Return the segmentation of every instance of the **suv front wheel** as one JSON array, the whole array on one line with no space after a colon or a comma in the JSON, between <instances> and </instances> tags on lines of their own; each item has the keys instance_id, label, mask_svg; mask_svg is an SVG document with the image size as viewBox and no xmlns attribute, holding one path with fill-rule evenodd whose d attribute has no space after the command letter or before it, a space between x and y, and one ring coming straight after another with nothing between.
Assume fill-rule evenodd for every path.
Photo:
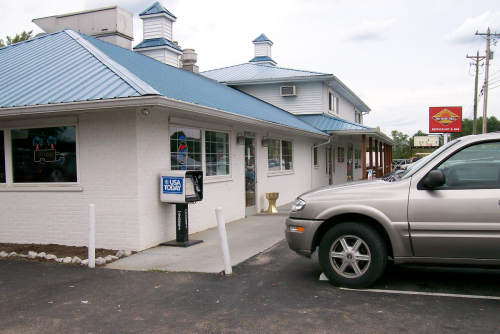
<instances>
[{"instance_id":1,"label":"suv front wheel","mask_svg":"<svg viewBox=\"0 0 500 334\"><path fill-rule=\"evenodd\" d=\"M337 225L330 229L325 235L321 241L319 248L319 259L320 265L323 271L333 285L352 288L363 288L368 286L375 282L383 273L387 264L387 250L383 240L377 232L371 227L362 223L352 222Z\"/></svg>"}]
</instances>

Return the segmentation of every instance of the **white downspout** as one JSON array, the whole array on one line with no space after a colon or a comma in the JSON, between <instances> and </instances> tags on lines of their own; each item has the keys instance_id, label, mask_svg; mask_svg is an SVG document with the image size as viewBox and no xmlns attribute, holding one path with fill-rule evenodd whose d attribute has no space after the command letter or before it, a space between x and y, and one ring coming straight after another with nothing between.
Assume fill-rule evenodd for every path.
<instances>
[{"instance_id":1,"label":"white downspout","mask_svg":"<svg viewBox=\"0 0 500 334\"><path fill-rule=\"evenodd\" d=\"M330 139L326 142L317 145L313 145L311 151L311 191L313 188L313 180L314 162L314 148L315 148L329 144L331 141L331 136Z\"/></svg>"}]
</instances>

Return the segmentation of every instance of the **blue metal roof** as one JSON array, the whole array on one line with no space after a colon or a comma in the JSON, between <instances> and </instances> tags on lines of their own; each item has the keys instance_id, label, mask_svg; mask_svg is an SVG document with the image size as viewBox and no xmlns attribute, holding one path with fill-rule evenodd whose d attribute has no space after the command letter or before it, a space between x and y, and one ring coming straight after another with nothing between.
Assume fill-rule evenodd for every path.
<instances>
[{"instance_id":1,"label":"blue metal roof","mask_svg":"<svg viewBox=\"0 0 500 334\"><path fill-rule=\"evenodd\" d=\"M0 108L49 104L69 102L138 96L142 94L137 86L132 85L98 59L67 33L63 31L0 48Z\"/></svg>"},{"instance_id":2,"label":"blue metal roof","mask_svg":"<svg viewBox=\"0 0 500 334\"><path fill-rule=\"evenodd\" d=\"M237 90L195 73L164 64L154 59L74 31L67 29L52 34L0 48L0 108L27 106L68 102L150 95L158 95L256 119L307 131L318 134L323 133L292 114Z\"/></svg>"},{"instance_id":3,"label":"blue metal roof","mask_svg":"<svg viewBox=\"0 0 500 334\"><path fill-rule=\"evenodd\" d=\"M155 2L154 4L139 14L139 16L151 15L154 14L165 13L175 19L177 18L164 7L158 2Z\"/></svg>"},{"instance_id":4,"label":"blue metal roof","mask_svg":"<svg viewBox=\"0 0 500 334\"><path fill-rule=\"evenodd\" d=\"M165 97L196 104L232 113L278 124L316 133L322 132L302 121L292 114L237 90L195 73L168 65L154 59L100 40L81 34L87 40L115 61L132 72L136 76L158 91Z\"/></svg>"},{"instance_id":5,"label":"blue metal roof","mask_svg":"<svg viewBox=\"0 0 500 334\"><path fill-rule=\"evenodd\" d=\"M261 35L257 37L257 38L252 41L253 42L271 42L272 45L272 42L265 34L261 34Z\"/></svg>"},{"instance_id":6,"label":"blue metal roof","mask_svg":"<svg viewBox=\"0 0 500 334\"><path fill-rule=\"evenodd\" d=\"M176 45L172 42L171 41L164 38L152 38L154 39L150 39L144 40L132 49L148 48L150 47L167 46L173 48L182 52L182 49L177 45Z\"/></svg>"},{"instance_id":7,"label":"blue metal roof","mask_svg":"<svg viewBox=\"0 0 500 334\"><path fill-rule=\"evenodd\" d=\"M272 62L276 64L276 63L271 57L265 56L260 56L252 58L249 62Z\"/></svg>"},{"instance_id":8,"label":"blue metal roof","mask_svg":"<svg viewBox=\"0 0 500 334\"><path fill-rule=\"evenodd\" d=\"M313 115L301 115L297 116L298 118L320 130L325 132L330 131L353 130L358 130L373 129L361 124L347 121L343 119L325 114L315 114Z\"/></svg>"},{"instance_id":9,"label":"blue metal roof","mask_svg":"<svg viewBox=\"0 0 500 334\"><path fill-rule=\"evenodd\" d=\"M222 82L257 80L289 78L304 77L323 76L328 74L323 73L290 69L279 67L260 64L245 63L238 65L212 70L201 72L200 74L217 81Z\"/></svg>"}]
</instances>

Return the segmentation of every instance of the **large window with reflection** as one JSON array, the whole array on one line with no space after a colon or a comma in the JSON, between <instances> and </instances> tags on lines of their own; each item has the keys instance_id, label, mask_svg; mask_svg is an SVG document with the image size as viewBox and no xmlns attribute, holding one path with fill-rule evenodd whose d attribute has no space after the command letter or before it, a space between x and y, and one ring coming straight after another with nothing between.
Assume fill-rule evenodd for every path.
<instances>
[{"instance_id":1,"label":"large window with reflection","mask_svg":"<svg viewBox=\"0 0 500 334\"><path fill-rule=\"evenodd\" d=\"M170 126L170 134L171 170L202 170L202 151L201 130L197 129L178 126Z\"/></svg>"},{"instance_id":2,"label":"large window with reflection","mask_svg":"<svg viewBox=\"0 0 500 334\"><path fill-rule=\"evenodd\" d=\"M205 146L206 168L206 176L225 175L229 175L229 133L210 131L206 130L205 133Z\"/></svg>"},{"instance_id":3,"label":"large window with reflection","mask_svg":"<svg viewBox=\"0 0 500 334\"><path fill-rule=\"evenodd\" d=\"M280 140L274 139L270 139L270 143L268 149L268 170L271 171L289 170L293 170L293 143L290 141Z\"/></svg>"},{"instance_id":4,"label":"large window with reflection","mask_svg":"<svg viewBox=\"0 0 500 334\"><path fill-rule=\"evenodd\" d=\"M12 165L13 182L16 183L77 182L77 163L76 140L76 126L62 126L60 127L21 129L15 129L11 130Z\"/></svg>"},{"instance_id":5,"label":"large window with reflection","mask_svg":"<svg viewBox=\"0 0 500 334\"><path fill-rule=\"evenodd\" d=\"M171 125L170 130L171 170L203 170L203 162L202 157L205 156L205 176L211 176L230 175L230 133L198 129L182 126Z\"/></svg>"}]
</instances>

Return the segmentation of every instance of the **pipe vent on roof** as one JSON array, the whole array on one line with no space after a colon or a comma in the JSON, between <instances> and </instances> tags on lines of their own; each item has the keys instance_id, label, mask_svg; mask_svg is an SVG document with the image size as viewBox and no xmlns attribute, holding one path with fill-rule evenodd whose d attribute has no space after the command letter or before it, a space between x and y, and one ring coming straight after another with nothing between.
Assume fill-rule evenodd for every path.
<instances>
[{"instance_id":1,"label":"pipe vent on roof","mask_svg":"<svg viewBox=\"0 0 500 334\"><path fill-rule=\"evenodd\" d=\"M197 60L197 54L194 49L184 49L182 54L181 57L182 64L182 68L193 72L195 73L199 73L199 68L196 64Z\"/></svg>"}]
</instances>

